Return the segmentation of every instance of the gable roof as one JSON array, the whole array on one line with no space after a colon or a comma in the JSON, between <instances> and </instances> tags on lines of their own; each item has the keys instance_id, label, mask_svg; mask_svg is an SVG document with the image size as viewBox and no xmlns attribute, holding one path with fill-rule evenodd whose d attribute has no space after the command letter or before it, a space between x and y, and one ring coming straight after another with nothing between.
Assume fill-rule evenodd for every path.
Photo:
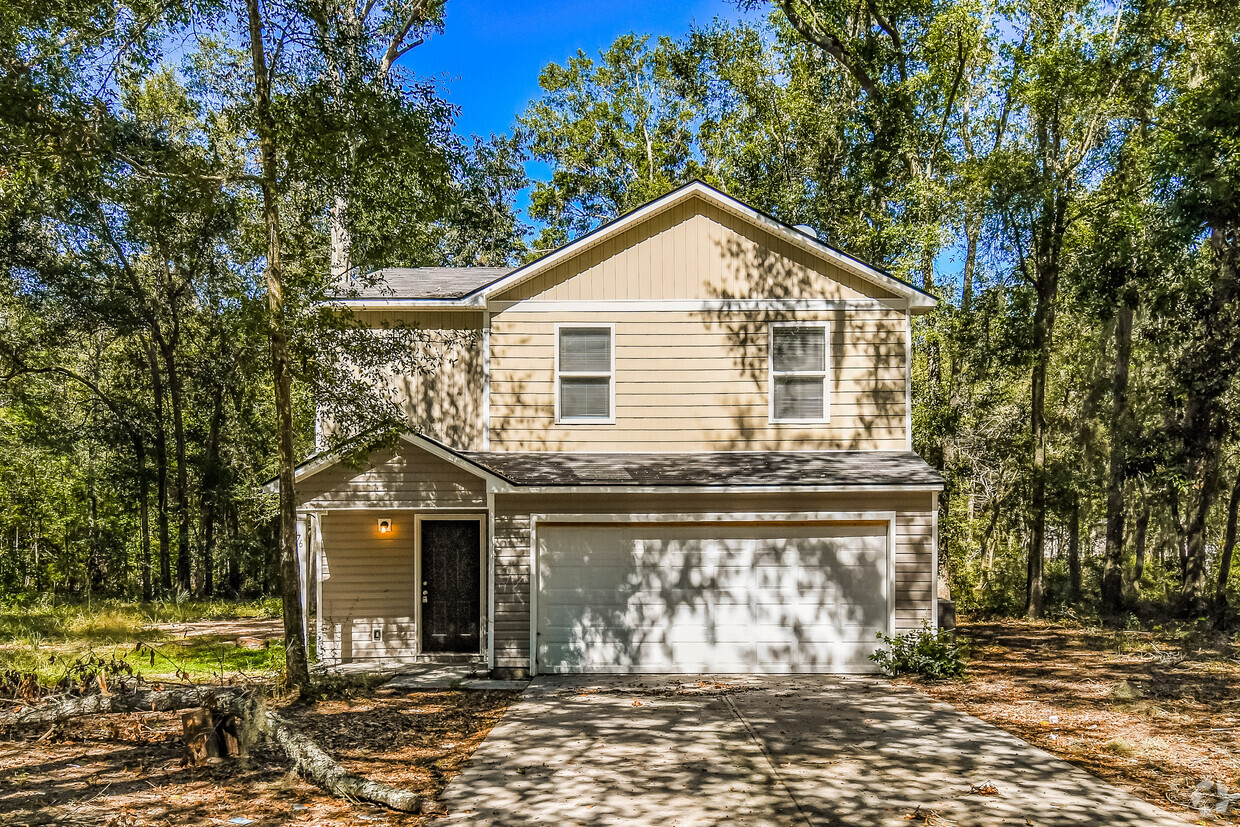
<instances>
[{"instance_id":1,"label":"gable roof","mask_svg":"<svg viewBox=\"0 0 1240 827\"><path fill-rule=\"evenodd\" d=\"M914 452L885 451L630 453L521 453L460 451L415 431L399 435L401 440L483 479L493 491L504 493L531 493L550 490L565 492L644 491L743 489L747 490L942 490L943 477ZM297 483L344 460L348 450L313 456L296 468ZM270 480L263 487L270 493L278 493L278 480Z\"/></svg>"},{"instance_id":2,"label":"gable roof","mask_svg":"<svg viewBox=\"0 0 1240 827\"><path fill-rule=\"evenodd\" d=\"M355 299L342 299L339 304L357 309L404 308L486 310L488 301L557 265L627 231L632 227L691 198L701 198L850 273L906 300L911 314L926 312L938 304L934 296L874 266L746 204L699 180L694 180L525 265L503 272L503 268L393 268L382 273L398 273L397 278L412 280L422 275L445 286L440 295L430 295L432 288L406 287L406 292L428 294L398 298L391 294L365 295ZM452 284L462 289L473 278L478 285L467 293L453 292L445 285ZM499 275L484 281L485 276L493 272Z\"/></svg>"}]
</instances>

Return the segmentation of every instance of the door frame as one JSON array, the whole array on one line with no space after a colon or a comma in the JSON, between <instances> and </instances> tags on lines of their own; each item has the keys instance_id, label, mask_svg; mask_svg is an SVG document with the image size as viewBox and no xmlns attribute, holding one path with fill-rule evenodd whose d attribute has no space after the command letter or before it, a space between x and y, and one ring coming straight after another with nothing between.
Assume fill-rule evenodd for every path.
<instances>
[{"instance_id":1,"label":"door frame","mask_svg":"<svg viewBox=\"0 0 1240 827\"><path fill-rule=\"evenodd\" d=\"M728 523L807 523L829 525L833 523L855 523L884 524L886 531L886 561L882 591L886 606L886 635L893 635L896 626L895 605L895 553L897 512L893 510L809 512L767 512L647 513L641 514L599 513L589 514L535 513L530 515L530 603L529 656L531 676L539 674L538 647L540 571L538 525L542 523L621 524L691 523L695 524Z\"/></svg>"},{"instance_id":2,"label":"door frame","mask_svg":"<svg viewBox=\"0 0 1240 827\"><path fill-rule=\"evenodd\" d=\"M427 512L414 514L414 538L415 608L416 650L418 656L423 655L423 632L421 591L422 587L422 522L427 521L475 521L479 523L479 627L479 647L477 651L463 654L486 654L488 643L486 630L487 598L486 591L487 577L486 550L488 545L487 528L488 514L473 512Z\"/></svg>"}]
</instances>

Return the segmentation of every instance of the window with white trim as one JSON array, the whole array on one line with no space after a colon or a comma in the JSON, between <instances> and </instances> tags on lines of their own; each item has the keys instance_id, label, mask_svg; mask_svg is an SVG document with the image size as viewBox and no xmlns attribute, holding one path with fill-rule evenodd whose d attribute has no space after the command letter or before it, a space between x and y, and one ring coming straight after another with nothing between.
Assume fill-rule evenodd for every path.
<instances>
[{"instance_id":1,"label":"window with white trim","mask_svg":"<svg viewBox=\"0 0 1240 827\"><path fill-rule=\"evenodd\" d=\"M556 422L561 423L614 423L614 325L565 325L557 327L556 358Z\"/></svg>"},{"instance_id":2,"label":"window with white trim","mask_svg":"<svg viewBox=\"0 0 1240 827\"><path fill-rule=\"evenodd\" d=\"M829 408L828 397L829 349L828 326L826 322L798 323L771 323L769 346L769 417L772 422L824 422L828 420Z\"/></svg>"}]
</instances>

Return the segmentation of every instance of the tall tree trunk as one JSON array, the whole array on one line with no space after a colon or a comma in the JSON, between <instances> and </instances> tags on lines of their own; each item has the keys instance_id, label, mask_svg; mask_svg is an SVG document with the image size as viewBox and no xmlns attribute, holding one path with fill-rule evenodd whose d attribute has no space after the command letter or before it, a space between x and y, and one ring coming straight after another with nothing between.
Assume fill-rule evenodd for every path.
<instances>
[{"instance_id":1,"label":"tall tree trunk","mask_svg":"<svg viewBox=\"0 0 1240 827\"><path fill-rule=\"evenodd\" d=\"M956 327L956 340L953 344L950 368L951 385L949 395L952 410L960 410L960 394L964 360L962 350L963 341L972 337L963 335L962 326L969 326L968 315L971 311L974 276L981 230L981 221L970 211L965 212L965 228L966 248L962 279L962 288L959 312L961 318Z\"/></svg>"},{"instance_id":2,"label":"tall tree trunk","mask_svg":"<svg viewBox=\"0 0 1240 827\"><path fill-rule=\"evenodd\" d=\"M1207 545L1206 532L1209 512L1217 495L1218 484L1217 475L1211 467L1203 468L1196 487L1197 493L1188 524L1183 563L1183 581L1181 595L1181 611L1187 615L1197 615L1206 610L1205 600L1207 579L1206 561Z\"/></svg>"},{"instance_id":3,"label":"tall tree trunk","mask_svg":"<svg viewBox=\"0 0 1240 827\"><path fill-rule=\"evenodd\" d=\"M1135 527L1134 554L1132 582L1134 588L1138 587L1143 576L1146 560L1147 533L1151 510L1148 501L1143 497L1141 509L1138 514Z\"/></svg>"},{"instance_id":4,"label":"tall tree trunk","mask_svg":"<svg viewBox=\"0 0 1240 827\"><path fill-rule=\"evenodd\" d=\"M280 225L278 207L277 132L271 105L270 81L263 41L263 22L257 0L246 0L260 157L264 221L267 238L266 261L266 284L268 303L268 321L277 425L280 527L279 532L280 565L287 680L295 688L309 685L308 661L302 633L303 626L300 599L300 583L296 545L295 464L290 369L284 307Z\"/></svg>"},{"instance_id":5,"label":"tall tree trunk","mask_svg":"<svg viewBox=\"0 0 1240 827\"><path fill-rule=\"evenodd\" d=\"M143 599L149 602L152 598L152 566L149 519L149 481L146 465L146 450L145 443L140 433L135 430L131 435L137 466L139 489L138 495L141 544L141 574Z\"/></svg>"},{"instance_id":6,"label":"tall tree trunk","mask_svg":"<svg viewBox=\"0 0 1240 827\"><path fill-rule=\"evenodd\" d=\"M1240 475L1238 475L1229 499L1224 543L1220 555L1219 568L1216 581L1214 599L1216 611L1221 613L1227 606L1227 589L1237 537L1237 520L1240 507Z\"/></svg>"},{"instance_id":7,"label":"tall tree trunk","mask_svg":"<svg viewBox=\"0 0 1240 827\"><path fill-rule=\"evenodd\" d=\"M1068 554L1070 598L1074 603L1080 600L1082 591L1081 574L1080 539L1081 507L1079 495L1073 494L1069 524Z\"/></svg>"},{"instance_id":8,"label":"tall tree trunk","mask_svg":"<svg viewBox=\"0 0 1240 827\"><path fill-rule=\"evenodd\" d=\"M152 380L152 389L155 406L154 436L156 467L157 495L157 512L159 543L160 587L163 592L171 592L172 586L169 521L168 472L168 459L166 435L164 426L165 394L163 376L154 344L148 340L147 345L148 362Z\"/></svg>"},{"instance_id":9,"label":"tall tree trunk","mask_svg":"<svg viewBox=\"0 0 1240 827\"><path fill-rule=\"evenodd\" d=\"M212 408L204 466L201 497L203 533L204 537L201 588L203 595L210 596L214 594L214 564L216 539L215 535L219 489L221 484L220 463L220 433L222 428L224 395L222 384L217 383L213 391Z\"/></svg>"},{"instance_id":10,"label":"tall tree trunk","mask_svg":"<svg viewBox=\"0 0 1240 827\"><path fill-rule=\"evenodd\" d=\"M345 285L349 281L351 236L347 227L345 217L349 201L342 195L336 195L330 213L330 259L329 263L330 273L335 283Z\"/></svg>"},{"instance_id":11,"label":"tall tree trunk","mask_svg":"<svg viewBox=\"0 0 1240 827\"><path fill-rule=\"evenodd\" d=\"M1033 522L1027 571L1026 616L1033 620L1044 615L1044 578L1045 542L1048 502L1047 429L1045 418L1046 389L1052 345L1058 282L1058 269L1056 264L1049 262L1042 268L1037 281L1037 301L1034 318L1034 338L1035 358L1031 386L1031 433L1033 445L1033 494L1032 498Z\"/></svg>"},{"instance_id":12,"label":"tall tree trunk","mask_svg":"<svg viewBox=\"0 0 1240 827\"><path fill-rule=\"evenodd\" d=\"M192 590L191 552L190 547L190 517L187 450L183 416L183 405L184 389L175 352L175 343L169 342L163 348L163 356L166 367L169 396L173 421L173 434L176 465L177 552L176 573L178 590L188 592Z\"/></svg>"},{"instance_id":13,"label":"tall tree trunk","mask_svg":"<svg viewBox=\"0 0 1240 827\"><path fill-rule=\"evenodd\" d=\"M87 553L85 585L88 595L103 587L105 577L101 560L100 561L98 518L98 495L95 471L94 444L90 442L87 451L87 471L88 521Z\"/></svg>"},{"instance_id":14,"label":"tall tree trunk","mask_svg":"<svg viewBox=\"0 0 1240 827\"><path fill-rule=\"evenodd\" d=\"M1113 373L1113 404L1110 420L1111 442L1109 462L1107 496L1106 539L1101 587L1101 598L1103 610L1114 613L1122 610L1123 602L1122 576L1124 524L1124 493L1126 474L1129 412L1128 391L1134 310L1126 299L1118 309L1115 327L1115 343L1116 355Z\"/></svg>"},{"instance_id":15,"label":"tall tree trunk","mask_svg":"<svg viewBox=\"0 0 1240 827\"><path fill-rule=\"evenodd\" d=\"M1220 613L1228 607L1228 581L1231 576L1231 563L1236 547L1236 512L1240 511L1240 475L1236 475L1235 485L1231 487L1231 497L1228 501L1228 529L1223 540L1223 550L1219 554L1219 575L1214 584L1214 609Z\"/></svg>"}]
</instances>

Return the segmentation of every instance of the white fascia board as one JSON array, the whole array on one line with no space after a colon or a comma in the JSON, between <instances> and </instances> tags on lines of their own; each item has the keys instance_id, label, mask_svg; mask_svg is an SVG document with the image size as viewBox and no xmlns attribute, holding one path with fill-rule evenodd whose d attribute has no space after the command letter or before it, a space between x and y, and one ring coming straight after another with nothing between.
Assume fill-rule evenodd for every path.
<instances>
[{"instance_id":1,"label":"white fascia board","mask_svg":"<svg viewBox=\"0 0 1240 827\"><path fill-rule=\"evenodd\" d=\"M675 486L627 486L623 485L595 486L568 485L562 486L517 486L505 483L502 487L496 487L496 493L509 494L684 494L776 493L783 494L808 493L837 493L841 494L886 492L899 493L930 493L942 491L943 485L852 485L848 486L816 485L791 486L785 485Z\"/></svg>"},{"instance_id":2,"label":"white fascia board","mask_svg":"<svg viewBox=\"0 0 1240 827\"><path fill-rule=\"evenodd\" d=\"M415 434L405 433L400 435L401 439L480 478L486 480L488 484L507 485L506 481L438 444ZM319 472L336 464L342 460L343 452L338 449L318 456L311 458L296 471L294 482L299 483ZM263 489L270 493L279 493L278 479L263 485Z\"/></svg>"},{"instance_id":3,"label":"white fascia board","mask_svg":"<svg viewBox=\"0 0 1240 827\"><path fill-rule=\"evenodd\" d=\"M404 441L429 453L485 481L489 489L494 485L496 491L503 491L502 486L509 485L507 481L484 468L464 458L438 443L415 434L409 433L404 433L399 436Z\"/></svg>"},{"instance_id":4,"label":"white fascia board","mask_svg":"<svg viewBox=\"0 0 1240 827\"><path fill-rule=\"evenodd\" d=\"M601 300L597 301L567 300L490 301L487 308L491 313L526 314L575 312L622 313L648 312L775 311L820 311L875 309L889 309L904 312L909 310L907 299L848 299L842 300L753 298L749 299L664 300Z\"/></svg>"},{"instance_id":5,"label":"white fascia board","mask_svg":"<svg viewBox=\"0 0 1240 827\"><path fill-rule=\"evenodd\" d=\"M331 305L356 312L391 310L467 311L484 312L487 305L479 294L459 299L407 299L391 298L387 299L373 298L337 299L332 301Z\"/></svg>"}]
</instances>

